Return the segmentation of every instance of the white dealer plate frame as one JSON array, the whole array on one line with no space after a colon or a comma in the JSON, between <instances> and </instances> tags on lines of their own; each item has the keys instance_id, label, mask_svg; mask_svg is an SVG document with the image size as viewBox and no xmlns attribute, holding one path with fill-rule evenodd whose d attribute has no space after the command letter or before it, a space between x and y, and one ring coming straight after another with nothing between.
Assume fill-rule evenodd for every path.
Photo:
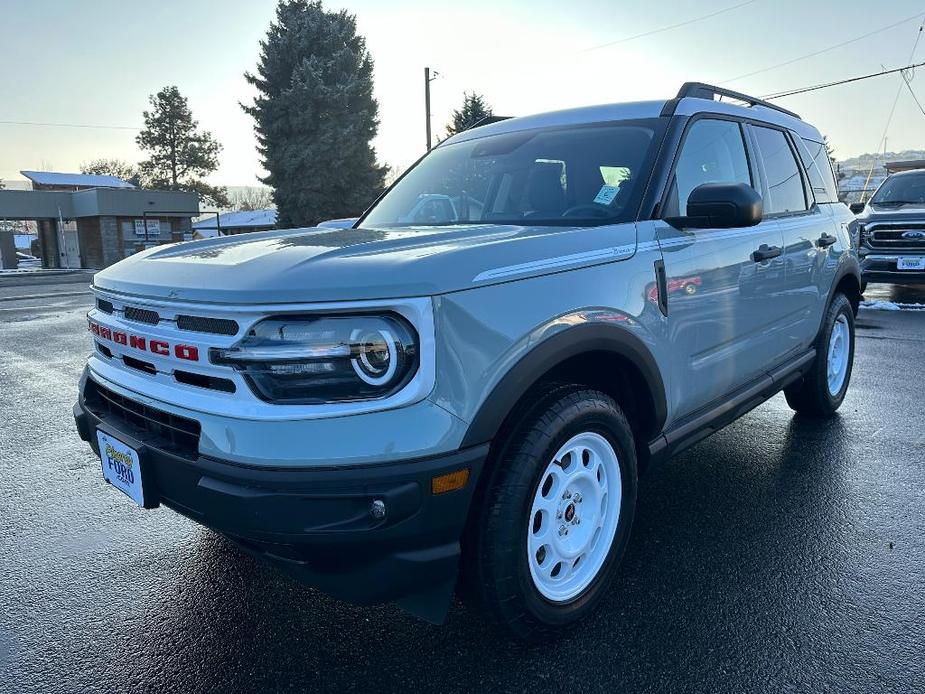
<instances>
[{"instance_id":1,"label":"white dealer plate frame","mask_svg":"<svg viewBox=\"0 0 925 694\"><path fill-rule=\"evenodd\" d=\"M925 256L912 256L908 257L897 257L897 270L902 271L925 271Z\"/></svg>"},{"instance_id":2,"label":"white dealer plate frame","mask_svg":"<svg viewBox=\"0 0 925 694\"><path fill-rule=\"evenodd\" d=\"M140 507L144 507L145 503L140 459L137 451L113 436L98 430L97 434L103 477L108 483L128 496Z\"/></svg>"}]
</instances>

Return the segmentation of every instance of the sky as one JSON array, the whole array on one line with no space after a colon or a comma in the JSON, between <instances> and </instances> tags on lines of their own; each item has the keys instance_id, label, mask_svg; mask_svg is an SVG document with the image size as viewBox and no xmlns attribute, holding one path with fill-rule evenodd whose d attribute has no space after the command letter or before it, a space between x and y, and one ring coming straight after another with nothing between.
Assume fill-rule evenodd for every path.
<instances>
[{"instance_id":1,"label":"sky","mask_svg":"<svg viewBox=\"0 0 925 694\"><path fill-rule=\"evenodd\" d=\"M856 0L658 0L466 0L363 0L330 2L325 7L353 12L375 62L375 92L380 108L380 129L374 144L381 162L403 170L425 151L423 68L429 66L440 74L431 84L434 132L439 136L466 91L481 93L497 114L515 116L591 104L672 97L684 81L707 81L759 96L906 65L925 13L921 1L897 0L876 5ZM20 169L78 170L81 163L96 158L143 159L134 141L149 95L170 84L178 85L203 129L210 130L223 145L219 168L208 180L216 185L256 185L262 171L251 120L239 107L254 97L242 74L255 68L260 44L274 15L276 0L0 0L0 179L20 179ZM897 74L778 100L826 133L840 160L882 148L885 131L888 150L925 149L925 116ZM925 66L910 83L920 102L925 103ZM768 68L845 42L844 46L774 69ZM4 121L103 126L107 128L11 124ZM903 88L888 130L887 121L899 88ZM925 36L916 53L917 62L925 61ZM850 39L896 24L860 41Z\"/></svg>"}]
</instances>

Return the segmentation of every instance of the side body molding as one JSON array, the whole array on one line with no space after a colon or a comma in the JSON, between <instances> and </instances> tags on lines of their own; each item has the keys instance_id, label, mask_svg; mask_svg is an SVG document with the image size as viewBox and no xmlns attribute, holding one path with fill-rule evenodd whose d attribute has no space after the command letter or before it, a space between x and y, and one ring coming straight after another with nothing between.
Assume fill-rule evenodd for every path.
<instances>
[{"instance_id":1,"label":"side body molding","mask_svg":"<svg viewBox=\"0 0 925 694\"><path fill-rule=\"evenodd\" d=\"M462 442L463 448L491 441L516 404L540 378L558 365L575 356L595 352L612 353L615 358L622 357L632 363L642 374L655 412L654 436L662 431L667 415L667 407L664 383L656 361L645 343L628 329L612 323L585 323L560 331L541 341L507 372L491 392L477 412Z\"/></svg>"}]
</instances>

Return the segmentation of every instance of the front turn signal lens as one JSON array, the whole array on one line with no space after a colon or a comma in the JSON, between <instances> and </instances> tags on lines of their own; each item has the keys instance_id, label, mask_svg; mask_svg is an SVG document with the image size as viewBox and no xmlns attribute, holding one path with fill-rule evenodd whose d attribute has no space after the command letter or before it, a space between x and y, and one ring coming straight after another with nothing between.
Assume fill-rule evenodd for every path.
<instances>
[{"instance_id":1,"label":"front turn signal lens","mask_svg":"<svg viewBox=\"0 0 925 694\"><path fill-rule=\"evenodd\" d=\"M466 486L469 478L469 468L463 468L463 469L437 476L432 478L432 494L437 495L461 489Z\"/></svg>"}]
</instances>

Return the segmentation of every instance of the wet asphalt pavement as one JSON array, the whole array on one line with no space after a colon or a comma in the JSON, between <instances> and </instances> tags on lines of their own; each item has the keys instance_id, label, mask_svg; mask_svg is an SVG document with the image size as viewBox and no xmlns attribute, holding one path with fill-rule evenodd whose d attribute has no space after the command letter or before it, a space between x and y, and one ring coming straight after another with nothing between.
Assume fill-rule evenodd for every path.
<instances>
[{"instance_id":1,"label":"wet asphalt pavement","mask_svg":"<svg viewBox=\"0 0 925 694\"><path fill-rule=\"evenodd\" d=\"M464 607L456 606L443 628L425 624L390 606L357 609L300 586L239 552L220 537L165 509L145 512L102 482L98 460L78 437L71 415L79 372L89 347L84 317L91 300L74 284L22 292L51 298L11 301L0 295L0 692L181 691L437 691L820 692L925 692L925 366L925 312L861 311L854 376L839 417L824 424L796 419L780 396L668 463L649 472L640 485L639 512L626 560L601 610L565 640L531 648L511 641ZM925 293L905 292L903 300L925 302ZM889 298L890 288L870 288L877 298Z\"/></svg>"}]
</instances>

